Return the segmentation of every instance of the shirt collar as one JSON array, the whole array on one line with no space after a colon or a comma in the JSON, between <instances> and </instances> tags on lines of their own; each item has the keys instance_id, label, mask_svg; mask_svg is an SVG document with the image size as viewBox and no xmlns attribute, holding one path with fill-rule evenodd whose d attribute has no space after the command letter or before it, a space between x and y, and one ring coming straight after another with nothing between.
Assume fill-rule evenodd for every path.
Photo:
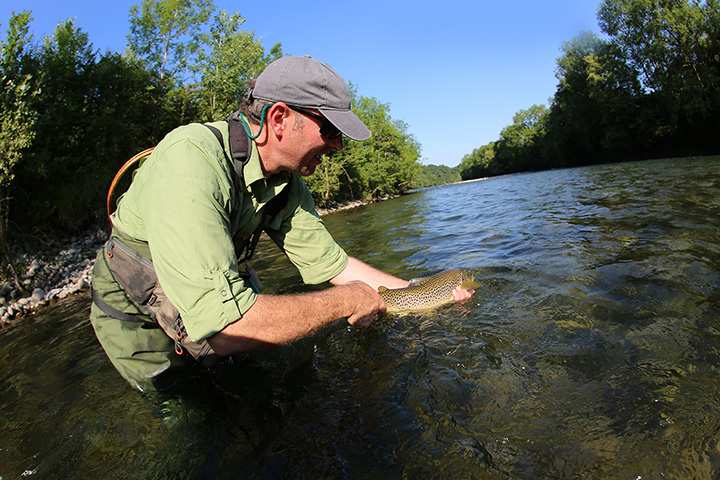
<instances>
[{"instance_id":1,"label":"shirt collar","mask_svg":"<svg viewBox=\"0 0 720 480\"><path fill-rule=\"evenodd\" d=\"M260 157L255 141L249 141L249 150L250 150L248 159L243 168L243 175L245 183L248 187L258 181L266 178L261 166Z\"/></svg>"}]
</instances>

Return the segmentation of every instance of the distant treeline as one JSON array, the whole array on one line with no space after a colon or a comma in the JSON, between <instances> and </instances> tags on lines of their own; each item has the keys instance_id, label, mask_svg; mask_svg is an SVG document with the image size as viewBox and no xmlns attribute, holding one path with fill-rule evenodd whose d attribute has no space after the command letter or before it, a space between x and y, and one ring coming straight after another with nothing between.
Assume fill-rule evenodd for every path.
<instances>
[{"instance_id":1,"label":"distant treeline","mask_svg":"<svg viewBox=\"0 0 720 480\"><path fill-rule=\"evenodd\" d=\"M236 109L247 91L248 82L262 71L266 64L284 54L279 43L266 52L254 34L244 29L244 19L239 15L216 10L211 0L145 0L131 9L126 52L97 52L84 32L70 20L60 23L53 34L37 44L30 34L31 12L14 13L8 21L4 38L0 38L0 244L5 245L8 229L72 232L102 220L105 191L113 175L128 157L156 143L169 131L182 123L220 120ZM324 162L309 182L320 204L401 193L411 187L414 176L420 171L418 143L409 135L404 124L391 118L388 105L356 94L353 107L374 133L368 142L346 142L347 148Z\"/></svg>"},{"instance_id":2,"label":"distant treeline","mask_svg":"<svg viewBox=\"0 0 720 480\"><path fill-rule=\"evenodd\" d=\"M421 170L415 177L413 186L419 188L456 182L461 180L458 166L454 167L450 167L445 165L436 165L430 164L428 165L423 165Z\"/></svg>"},{"instance_id":3,"label":"distant treeline","mask_svg":"<svg viewBox=\"0 0 720 480\"><path fill-rule=\"evenodd\" d=\"M603 0L598 12L599 25L608 38L601 38L589 33L580 35L565 44L557 65L558 86L549 107L534 105L515 114L512 124L502 130L499 140L479 147L463 158L460 168L462 179L468 179L514 172L635 159L715 153L720 152L720 130L718 126L720 115L720 3L716 0L669 1L649 0Z\"/></svg>"}]
</instances>

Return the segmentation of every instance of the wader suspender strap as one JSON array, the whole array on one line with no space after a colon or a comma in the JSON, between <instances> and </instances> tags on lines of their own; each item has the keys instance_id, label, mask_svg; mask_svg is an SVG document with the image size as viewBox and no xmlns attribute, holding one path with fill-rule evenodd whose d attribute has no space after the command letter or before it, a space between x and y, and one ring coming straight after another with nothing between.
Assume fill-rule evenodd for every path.
<instances>
[{"instance_id":1,"label":"wader suspender strap","mask_svg":"<svg viewBox=\"0 0 720 480\"><path fill-rule=\"evenodd\" d=\"M230 148L232 156L232 161L228 157L224 147L223 137L220 131L215 127L208 124L203 124L214 134L220 145L227 162L231 164L235 172L235 182L236 189L245 189L243 169L249 158L248 152L249 146L247 137L240 124L236 116L232 115L227 119L228 127ZM261 221L260 226L252 233L250 238L242 247L240 252L237 252L238 262L243 262L249 260L254 250L265 222Z\"/></svg>"},{"instance_id":2,"label":"wader suspender strap","mask_svg":"<svg viewBox=\"0 0 720 480\"><path fill-rule=\"evenodd\" d=\"M118 320L129 322L136 322L141 323L145 321L139 318L135 315L129 314L116 309L105 302L97 293L95 289L91 287L91 294L92 300L99 309L108 316Z\"/></svg>"},{"instance_id":3,"label":"wader suspender strap","mask_svg":"<svg viewBox=\"0 0 720 480\"><path fill-rule=\"evenodd\" d=\"M234 168L236 175L236 179L241 181L241 185L236 187L245 189L243 169L249 158L249 148L248 139L242 127L240 117L235 113L227 119L229 134L229 141L232 158L232 162L228 157L224 147L222 134L215 126L204 124L215 136L219 142L226 159ZM263 230L274 216L288 203L289 187L285 187L281 192L268 202L263 211L262 221L246 242L237 253L239 263L250 260L255 251Z\"/></svg>"},{"instance_id":4,"label":"wader suspender strap","mask_svg":"<svg viewBox=\"0 0 720 480\"><path fill-rule=\"evenodd\" d=\"M226 159L232 166L236 175L236 179L244 179L243 169L249 158L249 146L248 139L243 129L239 119L236 115L232 115L227 119L229 135L229 142L232 159L228 158L227 154L225 150L223 138L221 132L215 127L208 124L204 124L214 135L217 139L220 145Z\"/></svg>"}]
</instances>

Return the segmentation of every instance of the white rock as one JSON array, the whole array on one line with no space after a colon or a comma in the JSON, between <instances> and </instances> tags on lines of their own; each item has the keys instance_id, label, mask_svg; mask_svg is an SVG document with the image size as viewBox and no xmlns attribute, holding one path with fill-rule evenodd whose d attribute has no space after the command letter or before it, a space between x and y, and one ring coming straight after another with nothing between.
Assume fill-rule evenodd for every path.
<instances>
[{"instance_id":1,"label":"white rock","mask_svg":"<svg viewBox=\"0 0 720 480\"><path fill-rule=\"evenodd\" d=\"M40 302L40 301L44 300L46 294L44 290L40 288L35 288L32 293L31 299L36 302Z\"/></svg>"},{"instance_id":2,"label":"white rock","mask_svg":"<svg viewBox=\"0 0 720 480\"><path fill-rule=\"evenodd\" d=\"M58 296L58 294L63 290L60 288L53 288L46 294L45 299L48 300L52 299Z\"/></svg>"},{"instance_id":3,"label":"white rock","mask_svg":"<svg viewBox=\"0 0 720 480\"><path fill-rule=\"evenodd\" d=\"M26 278L30 278L34 276L40 268L41 266L40 262L36 259L33 259L26 271L25 276Z\"/></svg>"}]
</instances>

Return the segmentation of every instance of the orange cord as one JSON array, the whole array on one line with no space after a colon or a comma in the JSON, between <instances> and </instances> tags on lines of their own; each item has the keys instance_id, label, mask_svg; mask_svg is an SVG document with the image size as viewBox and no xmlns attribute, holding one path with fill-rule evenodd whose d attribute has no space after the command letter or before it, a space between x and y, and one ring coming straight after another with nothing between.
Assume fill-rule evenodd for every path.
<instances>
[{"instance_id":1,"label":"orange cord","mask_svg":"<svg viewBox=\"0 0 720 480\"><path fill-rule=\"evenodd\" d=\"M114 177L107 192L106 203L107 216L110 228L112 228L111 214L114 212L111 209L114 190L125 173L129 168L142 159L150 155L154 151L154 147L142 151L132 157L123 164Z\"/></svg>"}]
</instances>

